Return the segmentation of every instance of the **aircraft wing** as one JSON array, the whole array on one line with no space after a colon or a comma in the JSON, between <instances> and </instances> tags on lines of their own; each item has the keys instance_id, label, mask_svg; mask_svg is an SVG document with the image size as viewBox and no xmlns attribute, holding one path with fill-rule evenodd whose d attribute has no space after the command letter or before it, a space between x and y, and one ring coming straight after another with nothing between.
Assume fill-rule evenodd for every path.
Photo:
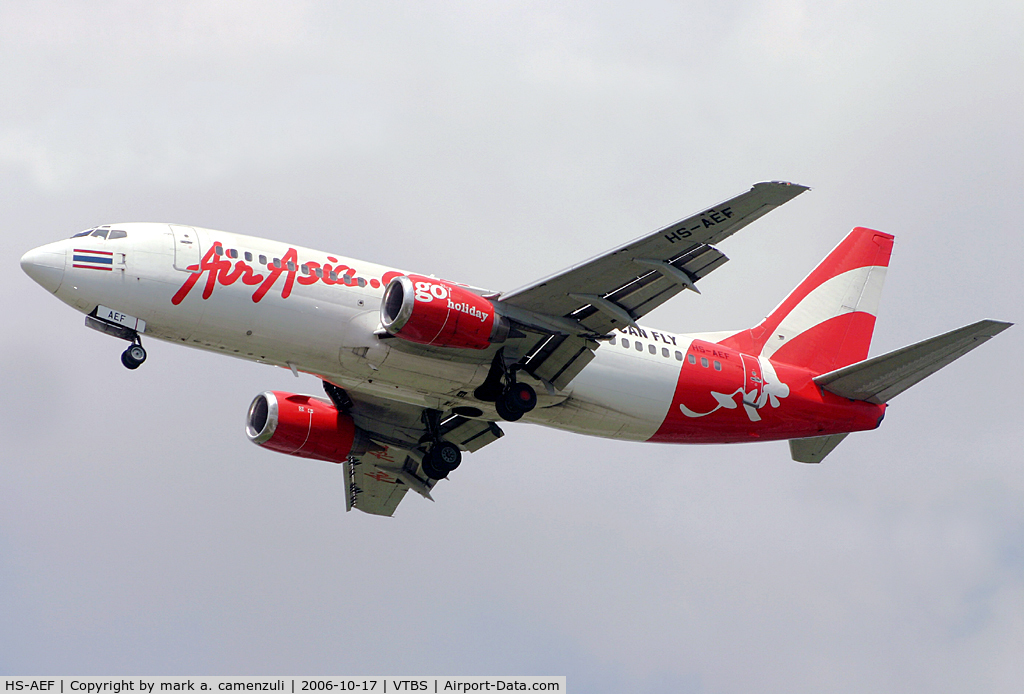
<instances>
[{"instance_id":1,"label":"aircraft wing","mask_svg":"<svg viewBox=\"0 0 1024 694\"><path fill-rule=\"evenodd\" d=\"M727 262L726 256L712 246L806 190L805 186L782 182L761 182L740 195L560 272L498 297L498 302L510 317L528 323L531 316L539 314L556 318L558 325L539 341L523 365L529 373L562 389L591 359L598 344L595 340L615 329L631 324L688 287L697 292L694 283Z\"/></svg>"},{"instance_id":2,"label":"aircraft wing","mask_svg":"<svg viewBox=\"0 0 1024 694\"><path fill-rule=\"evenodd\" d=\"M345 463L346 483L346 510L356 509L370 514L391 516L410 489L431 500L430 491L438 482L424 474L421 463L424 449L420 443L428 436L423 414L426 408L372 396L344 393L349 402L345 408L356 424L381 448L352 458ZM455 444L463 451L474 452L501 437L504 433L494 422L468 418L452 414L440 416L440 432L444 439Z\"/></svg>"}]
</instances>

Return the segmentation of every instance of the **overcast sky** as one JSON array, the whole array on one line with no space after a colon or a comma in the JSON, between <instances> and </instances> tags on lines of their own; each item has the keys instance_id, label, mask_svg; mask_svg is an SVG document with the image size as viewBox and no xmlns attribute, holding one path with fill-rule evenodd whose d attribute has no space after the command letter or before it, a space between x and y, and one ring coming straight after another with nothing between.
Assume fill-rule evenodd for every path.
<instances>
[{"instance_id":1,"label":"overcast sky","mask_svg":"<svg viewBox=\"0 0 1024 694\"><path fill-rule=\"evenodd\" d=\"M130 373L118 362L123 343L84 328L82 317L35 285L17 266L24 251L94 225L122 221L178 222L263 236L500 290L519 286L773 178L814 188L721 244L732 262L644 321L677 332L741 328L758 322L854 225L871 226L897 236L872 352L878 354L982 318L1022 321L1024 245L1024 5L1018 2L602 2L560 8L537 2L324 2L5 2L0 3L0 287L6 299L0 349L0 674L565 674L575 692L1019 692L1024 678L1024 373L1024 327L1017 326L895 400L880 431L852 435L819 467L791 462L786 443L689 447L611 442L516 424L435 488L436 504L410 494L392 519L345 512L341 467L268 453L245 440L242 421L251 398L267 388L320 393L315 379L149 340L145 367Z\"/></svg>"}]
</instances>

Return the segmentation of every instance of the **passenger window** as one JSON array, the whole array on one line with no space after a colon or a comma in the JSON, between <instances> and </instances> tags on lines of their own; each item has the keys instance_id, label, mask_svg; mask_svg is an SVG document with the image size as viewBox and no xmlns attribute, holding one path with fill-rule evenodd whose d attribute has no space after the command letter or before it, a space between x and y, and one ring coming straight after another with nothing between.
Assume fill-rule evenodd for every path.
<instances>
[{"instance_id":1,"label":"passenger window","mask_svg":"<svg viewBox=\"0 0 1024 694\"><path fill-rule=\"evenodd\" d=\"M613 335L609 341L609 344L614 345L616 344L617 340L618 339L614 336Z\"/></svg>"},{"instance_id":2,"label":"passenger window","mask_svg":"<svg viewBox=\"0 0 1024 694\"><path fill-rule=\"evenodd\" d=\"M279 269L282 267L280 258L274 258L273 261L273 265L274 267Z\"/></svg>"},{"instance_id":3,"label":"passenger window","mask_svg":"<svg viewBox=\"0 0 1024 694\"><path fill-rule=\"evenodd\" d=\"M681 352L677 350L677 351L674 352L675 359L678 361L682 361L683 360L683 356Z\"/></svg>"},{"instance_id":4,"label":"passenger window","mask_svg":"<svg viewBox=\"0 0 1024 694\"><path fill-rule=\"evenodd\" d=\"M301 270L302 274L307 275L311 274L310 273L309 266L306 264L302 264L301 266Z\"/></svg>"},{"instance_id":5,"label":"passenger window","mask_svg":"<svg viewBox=\"0 0 1024 694\"><path fill-rule=\"evenodd\" d=\"M321 268L316 268L314 271L315 275L319 278L323 278L323 272Z\"/></svg>"},{"instance_id":6,"label":"passenger window","mask_svg":"<svg viewBox=\"0 0 1024 694\"><path fill-rule=\"evenodd\" d=\"M657 349L655 345L649 343L648 348L650 354L654 355L657 353Z\"/></svg>"},{"instance_id":7,"label":"passenger window","mask_svg":"<svg viewBox=\"0 0 1024 694\"><path fill-rule=\"evenodd\" d=\"M705 368L707 368L709 365L708 359L705 357L701 357L701 366Z\"/></svg>"},{"instance_id":8,"label":"passenger window","mask_svg":"<svg viewBox=\"0 0 1024 694\"><path fill-rule=\"evenodd\" d=\"M622 344L623 347L628 349L630 345L629 340L628 340L624 338L623 337Z\"/></svg>"},{"instance_id":9,"label":"passenger window","mask_svg":"<svg viewBox=\"0 0 1024 694\"><path fill-rule=\"evenodd\" d=\"M721 371L722 369L721 363L716 360L713 362L713 366L716 371Z\"/></svg>"},{"instance_id":10,"label":"passenger window","mask_svg":"<svg viewBox=\"0 0 1024 694\"><path fill-rule=\"evenodd\" d=\"M91 236L103 238L105 239L109 231L105 229L97 229L92 232Z\"/></svg>"},{"instance_id":11,"label":"passenger window","mask_svg":"<svg viewBox=\"0 0 1024 694\"><path fill-rule=\"evenodd\" d=\"M293 272L294 272L296 268L295 263L291 262L293 261L288 261L287 263L287 267L288 271Z\"/></svg>"},{"instance_id":12,"label":"passenger window","mask_svg":"<svg viewBox=\"0 0 1024 694\"><path fill-rule=\"evenodd\" d=\"M229 249L227 252L228 257L229 257L233 259L237 259L238 257L238 251L235 249Z\"/></svg>"},{"instance_id":13,"label":"passenger window","mask_svg":"<svg viewBox=\"0 0 1024 694\"><path fill-rule=\"evenodd\" d=\"M336 281L338 280L338 276L336 272L333 270L329 272L329 277L332 281Z\"/></svg>"},{"instance_id":14,"label":"passenger window","mask_svg":"<svg viewBox=\"0 0 1024 694\"><path fill-rule=\"evenodd\" d=\"M669 356L669 351L668 349L663 347L662 350L662 356L666 358L670 357Z\"/></svg>"},{"instance_id":15,"label":"passenger window","mask_svg":"<svg viewBox=\"0 0 1024 694\"><path fill-rule=\"evenodd\" d=\"M642 344L639 340L635 342L635 348L636 350L642 352L643 350L643 346Z\"/></svg>"},{"instance_id":16,"label":"passenger window","mask_svg":"<svg viewBox=\"0 0 1024 694\"><path fill-rule=\"evenodd\" d=\"M695 355L691 354L687 354L687 359L690 364L696 364L696 359Z\"/></svg>"},{"instance_id":17,"label":"passenger window","mask_svg":"<svg viewBox=\"0 0 1024 694\"><path fill-rule=\"evenodd\" d=\"M258 258L260 264L265 266L268 264L266 256L261 254Z\"/></svg>"},{"instance_id":18,"label":"passenger window","mask_svg":"<svg viewBox=\"0 0 1024 694\"><path fill-rule=\"evenodd\" d=\"M365 279L361 277L360 276L357 280L359 288L360 287L365 287L367 283Z\"/></svg>"},{"instance_id":19,"label":"passenger window","mask_svg":"<svg viewBox=\"0 0 1024 694\"><path fill-rule=\"evenodd\" d=\"M218 256L222 256L224 253L223 247L220 245L215 245L214 248L215 254Z\"/></svg>"},{"instance_id":20,"label":"passenger window","mask_svg":"<svg viewBox=\"0 0 1024 694\"><path fill-rule=\"evenodd\" d=\"M252 253L250 252L244 252L244 257L247 262L251 262L253 259Z\"/></svg>"}]
</instances>

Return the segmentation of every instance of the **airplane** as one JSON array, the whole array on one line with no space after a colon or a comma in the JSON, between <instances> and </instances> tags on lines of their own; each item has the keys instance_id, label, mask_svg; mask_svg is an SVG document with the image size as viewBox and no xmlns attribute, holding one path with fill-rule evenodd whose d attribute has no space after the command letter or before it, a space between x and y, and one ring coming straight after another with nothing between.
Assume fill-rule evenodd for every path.
<instances>
[{"instance_id":1,"label":"airplane","mask_svg":"<svg viewBox=\"0 0 1024 694\"><path fill-rule=\"evenodd\" d=\"M36 283L85 315L86 326L129 342L120 359L125 367L136 370L146 359L142 335L308 374L321 380L325 397L271 390L256 395L247 413L246 436L255 444L284 454L341 464L347 508L390 517L409 489L430 500L434 486L458 467L464 452L474 452L504 436L498 422L522 421L609 439L671 443L723 443L788 440L794 461L818 464L850 433L878 428L890 399L1012 325L987 319L880 356L867 358L894 236L858 226L762 321L749 329L703 334L681 334L639 325L639 319L683 291L701 292L695 284L728 260L714 245L809 188L774 180L557 273L511 291L497 292L271 240L178 224L128 223L98 226L26 252L20 266Z\"/></svg>"}]
</instances>

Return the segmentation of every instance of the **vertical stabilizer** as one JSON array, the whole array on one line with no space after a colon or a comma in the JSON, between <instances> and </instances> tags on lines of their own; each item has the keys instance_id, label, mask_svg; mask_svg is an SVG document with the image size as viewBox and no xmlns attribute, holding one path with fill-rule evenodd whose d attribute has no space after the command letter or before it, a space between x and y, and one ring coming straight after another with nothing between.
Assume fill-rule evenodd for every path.
<instances>
[{"instance_id":1,"label":"vertical stabilizer","mask_svg":"<svg viewBox=\"0 0 1024 694\"><path fill-rule=\"evenodd\" d=\"M885 276L893 244L893 235L858 226L801 282L795 290L758 325L725 339L722 343L746 353L808 368L816 373L824 373L865 359L868 353Z\"/></svg>"}]
</instances>

